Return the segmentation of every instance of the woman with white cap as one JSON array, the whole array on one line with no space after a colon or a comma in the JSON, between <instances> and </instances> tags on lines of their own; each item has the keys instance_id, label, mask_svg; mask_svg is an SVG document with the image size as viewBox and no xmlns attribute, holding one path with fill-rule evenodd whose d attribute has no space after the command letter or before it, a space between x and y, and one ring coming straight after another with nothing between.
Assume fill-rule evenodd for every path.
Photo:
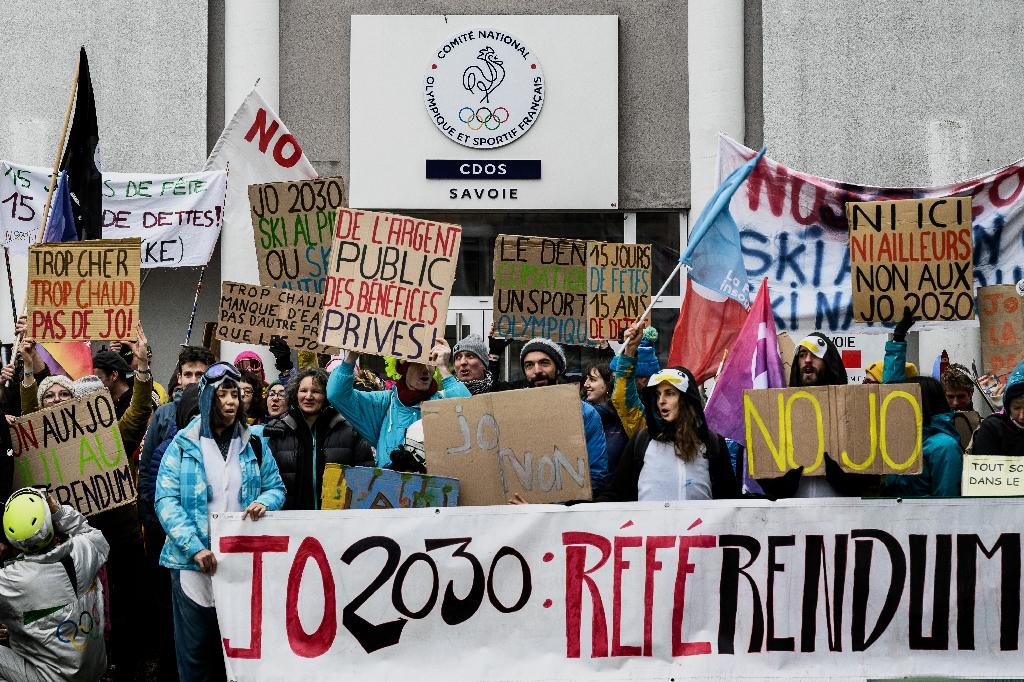
<instances>
[{"instance_id":1,"label":"woman with white cap","mask_svg":"<svg viewBox=\"0 0 1024 682\"><path fill-rule=\"evenodd\" d=\"M708 429L696 380L686 368L677 367L662 370L652 375L641 395L645 411L646 426L632 437L622 454L608 490L599 497L598 501L669 501L737 498L740 494L724 438Z\"/></svg>"}]
</instances>

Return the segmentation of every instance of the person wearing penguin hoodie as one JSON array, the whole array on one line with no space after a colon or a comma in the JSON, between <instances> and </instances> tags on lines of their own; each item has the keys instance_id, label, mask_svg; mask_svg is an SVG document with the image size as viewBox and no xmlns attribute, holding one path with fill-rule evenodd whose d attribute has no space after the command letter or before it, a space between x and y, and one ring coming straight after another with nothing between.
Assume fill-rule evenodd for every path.
<instances>
[{"instance_id":1,"label":"person wearing penguin hoodie","mask_svg":"<svg viewBox=\"0 0 1024 682\"><path fill-rule=\"evenodd\" d=\"M354 385L355 364L359 353L348 351L343 362L331 372L327 388L327 397L332 406L370 443L376 445L375 460L378 467L388 467L391 462L391 452L405 444L407 428L421 418L420 404L425 400L471 396L470 391L449 372L448 364L452 349L442 338L431 350L428 364L400 360L395 364L401 378L391 389L383 391L356 391ZM440 386L433 376L431 365L436 368L442 379Z\"/></svg>"}]
</instances>

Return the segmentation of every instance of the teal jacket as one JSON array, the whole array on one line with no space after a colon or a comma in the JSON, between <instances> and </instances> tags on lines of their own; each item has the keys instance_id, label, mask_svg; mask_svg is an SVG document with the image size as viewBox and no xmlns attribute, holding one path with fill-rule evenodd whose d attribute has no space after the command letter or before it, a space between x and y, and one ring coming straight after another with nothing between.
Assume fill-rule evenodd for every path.
<instances>
[{"instance_id":1,"label":"teal jacket","mask_svg":"<svg viewBox=\"0 0 1024 682\"><path fill-rule=\"evenodd\" d=\"M390 455L396 448L404 443L407 428L422 417L419 404L407 407L399 400L396 386L384 391L363 392L354 389L354 364L342 363L332 371L327 388L327 397L336 410L370 443L376 446L375 460L378 467L385 467L391 463ZM468 388L453 376L448 376L443 380L440 390L429 399L472 397Z\"/></svg>"},{"instance_id":2,"label":"teal jacket","mask_svg":"<svg viewBox=\"0 0 1024 682\"><path fill-rule=\"evenodd\" d=\"M157 481L155 506L158 518L167 535L159 561L160 565L171 569L198 570L192 559L200 550L211 549L206 477L200 443L200 417L196 416L183 430L177 433L162 458ZM243 509L253 502L260 502L270 511L280 510L285 500L285 487L275 459L263 439L262 461L258 463L250 441L250 430L246 427L239 436L247 444L239 455L242 472L242 481L238 501Z\"/></svg>"},{"instance_id":3,"label":"teal jacket","mask_svg":"<svg viewBox=\"0 0 1024 682\"><path fill-rule=\"evenodd\" d=\"M961 489L962 463L959 435L953 424L953 411L934 415L929 423L922 427L922 450L923 464L922 473L918 475L887 475L883 477L883 494L902 497L959 497ZM900 383L905 381L906 342L888 341L885 348L883 383Z\"/></svg>"},{"instance_id":4,"label":"teal jacket","mask_svg":"<svg viewBox=\"0 0 1024 682\"><path fill-rule=\"evenodd\" d=\"M953 412L936 414L922 430L923 441L922 448L923 464L922 473L917 475L887 475L883 477L883 494L888 496L909 497L959 497L961 490L962 464L959 435L953 424Z\"/></svg>"}]
</instances>

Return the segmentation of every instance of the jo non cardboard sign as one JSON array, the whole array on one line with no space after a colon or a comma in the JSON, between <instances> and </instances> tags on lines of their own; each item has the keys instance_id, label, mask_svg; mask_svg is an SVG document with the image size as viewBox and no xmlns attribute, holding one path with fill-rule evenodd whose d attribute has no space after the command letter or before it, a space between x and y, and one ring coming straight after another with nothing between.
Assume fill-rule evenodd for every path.
<instances>
[{"instance_id":1,"label":"jo non cardboard sign","mask_svg":"<svg viewBox=\"0 0 1024 682\"><path fill-rule=\"evenodd\" d=\"M905 305L909 306L915 318L929 320L966 320L974 317L972 206L970 196L945 198L863 202L850 202L845 205L850 233L850 259L853 313L856 320L889 322L901 319Z\"/></svg>"},{"instance_id":2,"label":"jo non cardboard sign","mask_svg":"<svg viewBox=\"0 0 1024 682\"><path fill-rule=\"evenodd\" d=\"M820 476L826 474L824 458L826 453L847 472L867 474L917 474L922 470L922 419L920 387L914 384L874 384L750 390L744 391L744 413L749 475L755 478L774 478L802 465L804 476Z\"/></svg>"},{"instance_id":3,"label":"jo non cardboard sign","mask_svg":"<svg viewBox=\"0 0 1024 682\"><path fill-rule=\"evenodd\" d=\"M1011 372L1024 358L1024 300L1013 285L994 285L979 288L977 292L978 312L981 330L981 348L983 369L985 374L1000 376Z\"/></svg>"},{"instance_id":4,"label":"jo non cardboard sign","mask_svg":"<svg viewBox=\"0 0 1024 682\"><path fill-rule=\"evenodd\" d=\"M963 460L961 491L963 496L1024 496L1024 458L1017 456L998 456L964 455Z\"/></svg>"},{"instance_id":5,"label":"jo non cardboard sign","mask_svg":"<svg viewBox=\"0 0 1024 682\"><path fill-rule=\"evenodd\" d=\"M433 473L458 478L460 483L459 500L461 506L504 504L516 492L530 502L549 503L592 498L589 465L577 387L570 384L478 395L474 397L426 401L422 403L427 470Z\"/></svg>"},{"instance_id":6,"label":"jo non cardboard sign","mask_svg":"<svg viewBox=\"0 0 1024 682\"><path fill-rule=\"evenodd\" d=\"M248 190L260 281L262 285L322 294L329 264L338 207L348 206L344 179L340 177L249 185Z\"/></svg>"},{"instance_id":7,"label":"jo non cardboard sign","mask_svg":"<svg viewBox=\"0 0 1024 682\"><path fill-rule=\"evenodd\" d=\"M139 313L140 238L119 240L97 240L32 245L29 250L27 300L28 327L26 338L42 342L134 339Z\"/></svg>"},{"instance_id":8,"label":"jo non cardboard sign","mask_svg":"<svg viewBox=\"0 0 1024 682\"><path fill-rule=\"evenodd\" d=\"M375 467L353 467L329 462L325 467L323 479L321 509L375 509L441 507L457 507L460 489L459 481L453 478L394 471Z\"/></svg>"},{"instance_id":9,"label":"jo non cardboard sign","mask_svg":"<svg viewBox=\"0 0 1024 682\"><path fill-rule=\"evenodd\" d=\"M243 283L224 281L222 287L215 338L242 344L268 346L273 336L282 336L294 350L324 353L335 353L337 349L321 345L318 340L322 311L322 295Z\"/></svg>"},{"instance_id":10,"label":"jo non cardboard sign","mask_svg":"<svg viewBox=\"0 0 1024 682\"><path fill-rule=\"evenodd\" d=\"M71 505L87 516L134 502L137 496L135 485L119 431L113 402L107 389L100 389L80 398L18 418L10 428L15 461L14 487L46 486L62 504Z\"/></svg>"},{"instance_id":11,"label":"jo non cardboard sign","mask_svg":"<svg viewBox=\"0 0 1024 682\"><path fill-rule=\"evenodd\" d=\"M323 344L369 354L425 362L434 343L443 338L449 299L454 281L462 234L461 226L397 215L339 208L324 295L324 312L320 340Z\"/></svg>"}]
</instances>

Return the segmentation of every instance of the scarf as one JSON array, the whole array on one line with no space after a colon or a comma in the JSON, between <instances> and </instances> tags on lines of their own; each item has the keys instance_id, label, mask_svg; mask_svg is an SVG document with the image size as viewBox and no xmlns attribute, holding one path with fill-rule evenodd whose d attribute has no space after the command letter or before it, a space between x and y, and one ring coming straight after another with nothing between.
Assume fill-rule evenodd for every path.
<instances>
[{"instance_id":1,"label":"scarf","mask_svg":"<svg viewBox=\"0 0 1024 682\"><path fill-rule=\"evenodd\" d=\"M398 398L406 407L412 407L423 401L428 399L434 395L439 389L436 380L432 379L428 388L424 390L413 389L407 386L404 374L402 379L397 385Z\"/></svg>"},{"instance_id":2,"label":"scarf","mask_svg":"<svg viewBox=\"0 0 1024 682\"><path fill-rule=\"evenodd\" d=\"M477 395L489 392L493 384L493 378L492 374L489 370L485 370L485 376L480 379L465 381L461 382L465 385L472 395Z\"/></svg>"}]
</instances>

